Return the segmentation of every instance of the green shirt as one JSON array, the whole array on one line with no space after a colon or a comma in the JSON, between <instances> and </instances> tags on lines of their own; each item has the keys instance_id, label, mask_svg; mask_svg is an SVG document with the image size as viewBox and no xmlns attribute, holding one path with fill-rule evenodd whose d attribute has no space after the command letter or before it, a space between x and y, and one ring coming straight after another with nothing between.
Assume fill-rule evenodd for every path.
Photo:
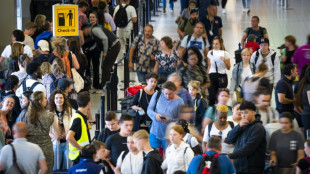
<instances>
[{"instance_id":1,"label":"green shirt","mask_svg":"<svg viewBox=\"0 0 310 174\"><path fill-rule=\"evenodd\" d=\"M213 106L209 106L205 113L204 117L205 115L205 117L210 119L214 122L216 121L216 117L214 109L216 109L217 105L216 104ZM231 111L231 107L226 105L228 108L228 112L227 116L232 116L233 114L232 109Z\"/></svg>"},{"instance_id":2,"label":"green shirt","mask_svg":"<svg viewBox=\"0 0 310 174\"><path fill-rule=\"evenodd\" d=\"M189 22L189 18L188 20L184 20L180 23L178 27L181 31L186 33L186 35L192 35L194 33L194 29L196 24L192 25L190 21ZM203 34L206 33L204 28L203 33Z\"/></svg>"}]
</instances>

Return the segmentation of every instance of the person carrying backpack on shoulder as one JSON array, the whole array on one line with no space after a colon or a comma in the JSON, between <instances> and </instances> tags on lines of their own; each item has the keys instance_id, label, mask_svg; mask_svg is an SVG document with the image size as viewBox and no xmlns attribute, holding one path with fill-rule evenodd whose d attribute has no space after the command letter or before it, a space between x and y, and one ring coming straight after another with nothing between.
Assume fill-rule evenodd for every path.
<instances>
[{"instance_id":1,"label":"person carrying backpack on shoulder","mask_svg":"<svg viewBox=\"0 0 310 174\"><path fill-rule=\"evenodd\" d=\"M206 173L208 169L209 169L211 173L222 174L232 174L236 173L235 167L234 166L229 158L225 155L220 155L222 148L222 142L221 138L216 136L212 136L208 141L208 147L207 152L202 155L199 155L193 158L188 168L187 173L188 174L197 174ZM206 162L211 162L211 164L206 166Z\"/></svg>"},{"instance_id":2,"label":"person carrying backpack on shoulder","mask_svg":"<svg viewBox=\"0 0 310 174\"><path fill-rule=\"evenodd\" d=\"M260 40L260 49L255 52L252 54L250 62L255 64L256 68L262 63L264 63L267 65L268 69L268 70L265 76L267 78L270 80L270 84L271 92L276 85L278 81L279 81L281 77L280 62L276 55L276 52L272 49L269 48L269 40L265 38L264 38Z\"/></svg>"},{"instance_id":3,"label":"person carrying backpack on shoulder","mask_svg":"<svg viewBox=\"0 0 310 174\"><path fill-rule=\"evenodd\" d=\"M16 91L16 96L20 98L21 98L24 91L34 91L32 92L40 91L46 94L46 89L39 79L43 78L42 77L41 68L40 69L40 64L33 62L32 62L27 65L26 70L27 73L29 78L21 83Z\"/></svg>"},{"instance_id":4,"label":"person carrying backpack on shoulder","mask_svg":"<svg viewBox=\"0 0 310 174\"><path fill-rule=\"evenodd\" d=\"M137 16L135 8L133 6L129 5L130 1L131 0L123 0L123 3L117 6L114 11L113 17L115 24L117 27L117 31L116 33L118 38L119 38L121 45L121 50L117 58L116 62L120 61L126 51L126 43L128 38L130 38L131 31L133 30L133 23L136 23L137 21ZM131 43L130 40L128 44Z\"/></svg>"},{"instance_id":5,"label":"person carrying backpack on shoulder","mask_svg":"<svg viewBox=\"0 0 310 174\"><path fill-rule=\"evenodd\" d=\"M46 91L46 96L48 100L49 98L51 93L57 88L59 79L65 78L69 78L64 72L64 65L63 61L59 58L55 58L52 65L52 73L48 74L46 74L43 76L43 80L42 80L47 92Z\"/></svg>"},{"instance_id":6,"label":"person carrying backpack on shoulder","mask_svg":"<svg viewBox=\"0 0 310 174\"><path fill-rule=\"evenodd\" d=\"M225 143L225 140L227 137L228 132L234 128L234 123L230 121L227 121L228 109L229 108L225 105L217 105L216 110L216 120L215 122L211 122L206 128L204 132L203 141L202 146L204 151L206 151L208 146L207 141L213 136L217 136L221 138L222 142L222 148L221 153L226 154L232 153L234 149L234 145Z\"/></svg>"}]
</instances>

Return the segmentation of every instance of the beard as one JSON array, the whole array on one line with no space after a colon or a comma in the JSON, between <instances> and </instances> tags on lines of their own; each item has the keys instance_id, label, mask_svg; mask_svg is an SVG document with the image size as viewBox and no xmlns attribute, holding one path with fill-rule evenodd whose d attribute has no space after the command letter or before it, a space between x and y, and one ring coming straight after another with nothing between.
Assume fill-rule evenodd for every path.
<instances>
[{"instance_id":1,"label":"beard","mask_svg":"<svg viewBox=\"0 0 310 174\"><path fill-rule=\"evenodd\" d=\"M195 25L198 21L198 19L191 19L190 21L191 25Z\"/></svg>"}]
</instances>

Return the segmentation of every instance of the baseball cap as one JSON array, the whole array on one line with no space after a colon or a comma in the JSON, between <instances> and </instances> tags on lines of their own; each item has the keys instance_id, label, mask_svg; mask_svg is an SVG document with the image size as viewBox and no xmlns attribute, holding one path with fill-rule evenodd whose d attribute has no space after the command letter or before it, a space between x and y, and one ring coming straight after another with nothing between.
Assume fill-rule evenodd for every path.
<instances>
[{"instance_id":1,"label":"baseball cap","mask_svg":"<svg viewBox=\"0 0 310 174\"><path fill-rule=\"evenodd\" d=\"M190 10L190 14L195 13L195 12L198 13L198 8L193 8Z\"/></svg>"},{"instance_id":2,"label":"baseball cap","mask_svg":"<svg viewBox=\"0 0 310 174\"><path fill-rule=\"evenodd\" d=\"M45 40L40 40L38 43L38 47L40 47L42 51L50 51L49 48L49 43Z\"/></svg>"},{"instance_id":3,"label":"baseball cap","mask_svg":"<svg viewBox=\"0 0 310 174\"><path fill-rule=\"evenodd\" d=\"M269 39L265 38L263 38L260 40L260 44L265 43L267 43L269 46Z\"/></svg>"},{"instance_id":4,"label":"baseball cap","mask_svg":"<svg viewBox=\"0 0 310 174\"><path fill-rule=\"evenodd\" d=\"M58 87L62 90L64 90L72 84L74 84L74 81L70 80L66 78L63 78L59 80L58 83Z\"/></svg>"}]
</instances>

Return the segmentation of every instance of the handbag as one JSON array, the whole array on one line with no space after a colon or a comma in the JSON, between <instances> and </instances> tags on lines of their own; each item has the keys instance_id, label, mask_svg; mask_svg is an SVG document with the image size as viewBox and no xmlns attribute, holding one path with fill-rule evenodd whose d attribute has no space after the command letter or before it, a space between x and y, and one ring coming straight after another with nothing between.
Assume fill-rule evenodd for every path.
<instances>
[{"instance_id":1,"label":"handbag","mask_svg":"<svg viewBox=\"0 0 310 174\"><path fill-rule=\"evenodd\" d=\"M72 56L73 52L72 54L71 50L68 56L69 62L70 60L70 65L71 69L72 79L74 82L73 87L74 85L74 88L77 93L81 91L84 87L84 80L80 75L74 67L73 69L72 62Z\"/></svg>"},{"instance_id":2,"label":"handbag","mask_svg":"<svg viewBox=\"0 0 310 174\"><path fill-rule=\"evenodd\" d=\"M218 69L216 61L215 60L215 64L216 68L215 66L216 70L216 73L218 77L218 87L221 88L226 88L228 84L228 79L227 74L220 74L218 73Z\"/></svg>"},{"instance_id":3,"label":"handbag","mask_svg":"<svg viewBox=\"0 0 310 174\"><path fill-rule=\"evenodd\" d=\"M17 163L16 153L14 148L13 144L8 144L11 146L13 154L13 161L12 165L6 172L6 174L24 174L24 173L19 167Z\"/></svg>"}]
</instances>

